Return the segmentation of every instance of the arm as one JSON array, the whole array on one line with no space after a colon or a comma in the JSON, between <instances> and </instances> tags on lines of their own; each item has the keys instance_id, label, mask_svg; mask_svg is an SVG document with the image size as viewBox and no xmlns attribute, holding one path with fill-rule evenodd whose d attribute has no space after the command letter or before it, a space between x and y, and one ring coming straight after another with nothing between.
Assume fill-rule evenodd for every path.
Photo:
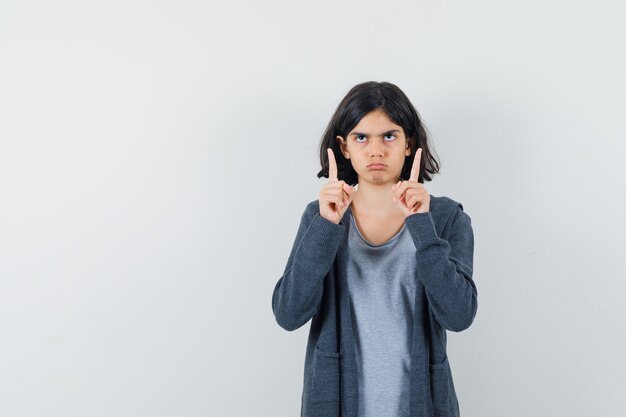
<instances>
[{"instance_id":1,"label":"arm","mask_svg":"<svg viewBox=\"0 0 626 417\"><path fill-rule=\"evenodd\" d=\"M342 224L336 224L319 215L319 206L309 204L304 212L283 274L275 286L272 298L272 309L278 324L283 328L289 331L296 330L310 320L320 307L323 290L323 281L333 263L346 226Z\"/></svg>"},{"instance_id":2,"label":"arm","mask_svg":"<svg viewBox=\"0 0 626 417\"><path fill-rule=\"evenodd\" d=\"M418 269L417 274L424 286L431 310L439 323L448 330L459 332L469 327L473 321L477 310L477 288L472 278L473 263L474 238L470 217L459 207L452 216L448 241L440 238L437 234L431 212L410 214L405 220L415 244Z\"/></svg>"}]
</instances>

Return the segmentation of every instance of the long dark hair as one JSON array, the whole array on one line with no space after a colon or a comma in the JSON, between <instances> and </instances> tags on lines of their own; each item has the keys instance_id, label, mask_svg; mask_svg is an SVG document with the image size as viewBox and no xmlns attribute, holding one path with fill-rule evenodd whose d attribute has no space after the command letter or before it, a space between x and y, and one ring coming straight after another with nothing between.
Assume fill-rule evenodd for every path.
<instances>
[{"instance_id":1,"label":"long dark hair","mask_svg":"<svg viewBox=\"0 0 626 417\"><path fill-rule=\"evenodd\" d=\"M337 134L345 138L363 117L373 110L380 109L384 111L391 121L402 127L411 150L411 155L406 156L401 173L401 180L409 180L410 173L415 153L418 148L422 148L419 177L418 182L431 181L432 175L439 172L439 163L432 154L426 127L423 124L418 113L406 95L394 84L387 82L368 81L355 85L340 102L323 134L320 144L320 157L321 169L317 175L318 178L324 177L328 178L329 169L327 147L332 149L337 163L338 179L352 185L358 184L358 176L350 161L343 156L336 138Z\"/></svg>"}]
</instances>

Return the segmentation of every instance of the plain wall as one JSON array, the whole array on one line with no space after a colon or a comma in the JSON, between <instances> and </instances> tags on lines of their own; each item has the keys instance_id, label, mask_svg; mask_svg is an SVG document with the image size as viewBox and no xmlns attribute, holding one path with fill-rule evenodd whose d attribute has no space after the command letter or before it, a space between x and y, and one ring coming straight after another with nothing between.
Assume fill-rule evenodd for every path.
<instances>
[{"instance_id":1,"label":"plain wall","mask_svg":"<svg viewBox=\"0 0 626 417\"><path fill-rule=\"evenodd\" d=\"M320 137L339 101L354 84L370 80L394 82L409 96L430 132L442 169L426 190L460 201L472 219L475 236L474 278L477 284L479 308L475 323L466 331L448 334L448 354L463 417L517 416L620 417L626 415L626 348L624 179L626 72L623 49L625 5L616 1L495 1L207 2L179 0L82 2L2 1L0 12L0 416L297 416L299 412L308 324L291 333L277 326L271 310L272 291L283 270L305 205L317 198L324 179L318 179Z\"/></svg>"}]
</instances>

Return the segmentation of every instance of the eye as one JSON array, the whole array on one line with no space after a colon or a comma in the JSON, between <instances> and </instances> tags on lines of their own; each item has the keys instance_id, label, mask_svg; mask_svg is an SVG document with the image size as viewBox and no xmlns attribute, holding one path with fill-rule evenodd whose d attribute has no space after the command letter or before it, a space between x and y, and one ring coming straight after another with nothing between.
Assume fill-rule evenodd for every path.
<instances>
[{"instance_id":1,"label":"eye","mask_svg":"<svg viewBox=\"0 0 626 417\"><path fill-rule=\"evenodd\" d=\"M362 143L365 141L360 141L360 138L365 138L365 135L356 135L355 137L355 141L358 143ZM390 137L392 139L387 141L392 141L398 138L397 137L395 134L388 134L384 136L386 138Z\"/></svg>"}]
</instances>

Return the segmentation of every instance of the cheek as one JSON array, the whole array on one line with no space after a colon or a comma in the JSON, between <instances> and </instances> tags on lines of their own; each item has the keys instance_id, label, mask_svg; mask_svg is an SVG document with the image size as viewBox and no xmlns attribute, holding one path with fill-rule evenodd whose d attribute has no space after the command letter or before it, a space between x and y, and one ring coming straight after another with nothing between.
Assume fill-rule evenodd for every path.
<instances>
[{"instance_id":1,"label":"cheek","mask_svg":"<svg viewBox=\"0 0 626 417\"><path fill-rule=\"evenodd\" d=\"M406 156L404 156L399 160L398 165L398 173L401 173L404 167L406 159Z\"/></svg>"}]
</instances>

